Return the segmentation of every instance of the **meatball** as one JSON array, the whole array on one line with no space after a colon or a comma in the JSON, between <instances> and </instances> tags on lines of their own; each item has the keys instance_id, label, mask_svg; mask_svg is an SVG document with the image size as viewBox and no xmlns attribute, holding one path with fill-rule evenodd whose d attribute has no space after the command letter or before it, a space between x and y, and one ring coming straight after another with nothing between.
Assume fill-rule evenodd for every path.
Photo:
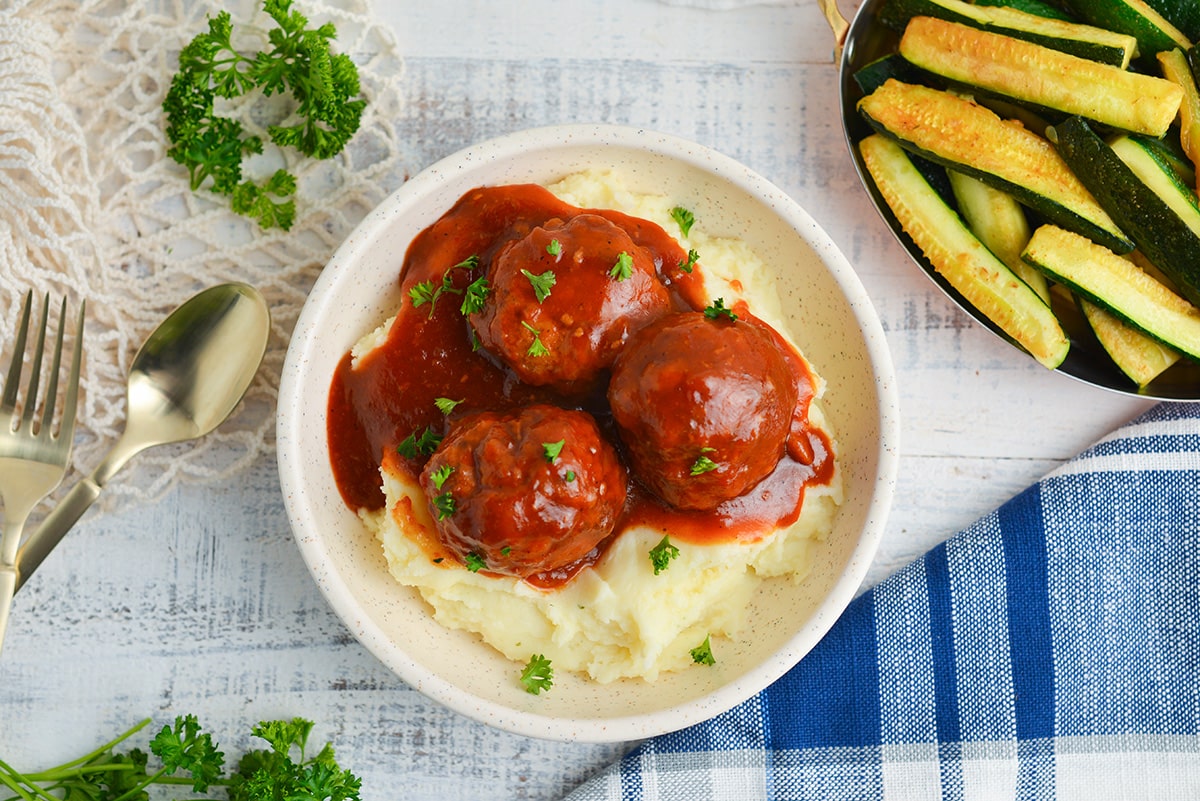
<instances>
[{"instance_id":1,"label":"meatball","mask_svg":"<svg viewBox=\"0 0 1200 801\"><path fill-rule=\"evenodd\" d=\"M591 414L537 403L511 413L486 412L455 422L419 476L441 541L471 568L520 577L551 571L583 558L612 532L626 500L627 474L613 447L603 437Z\"/></svg>"},{"instance_id":2,"label":"meatball","mask_svg":"<svg viewBox=\"0 0 1200 801\"><path fill-rule=\"evenodd\" d=\"M487 276L493 291L483 309L470 317L481 345L509 367L526 383L576 394L590 390L633 332L670 311L670 296L658 276L653 257L618 226L601 215L583 213L566 220L552 219L502 248L493 260Z\"/></svg>"},{"instance_id":3,"label":"meatball","mask_svg":"<svg viewBox=\"0 0 1200 801\"><path fill-rule=\"evenodd\" d=\"M787 359L774 334L764 324L725 317L711 319L699 311L670 315L636 333L615 363L607 396L635 477L669 505L684 509L710 509L751 489L773 470L784 453L800 391Z\"/></svg>"}]
</instances>

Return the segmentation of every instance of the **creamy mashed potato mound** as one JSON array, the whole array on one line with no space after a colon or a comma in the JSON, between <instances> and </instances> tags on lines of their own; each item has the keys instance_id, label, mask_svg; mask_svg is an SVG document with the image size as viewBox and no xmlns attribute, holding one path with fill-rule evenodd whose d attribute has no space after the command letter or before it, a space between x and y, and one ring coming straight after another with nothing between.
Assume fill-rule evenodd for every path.
<instances>
[{"instance_id":1,"label":"creamy mashed potato mound","mask_svg":"<svg viewBox=\"0 0 1200 801\"><path fill-rule=\"evenodd\" d=\"M387 502L384 510L362 512L363 521L379 537L393 578L419 591L440 624L477 633L485 642L515 662L525 663L533 653L544 654L557 670L577 671L601 682L638 677L652 682L661 672L683 669L694 663L690 651L709 637L717 660L724 648L735 648L748 602L760 583L766 579L803 581L810 568L812 547L829 533L843 493L839 469L828 486L808 486L799 520L791 526L770 532L757 542L697 545L673 539L680 555L656 576L647 553L662 539L662 531L626 528L592 568L584 569L570 583L552 590L538 589L517 578L474 574L450 559L436 564L419 542L437 536L418 483L383 470L382 479ZM613 209L656 222L688 248L699 251L708 296L745 300L754 314L794 342L784 322L774 278L758 256L739 240L708 236L700 219L685 238L670 216L673 199L630 192L615 173L591 171L570 176L548 187L556 196L578 207ZM813 370L815 395L810 411L810 422L834 439L820 405L824 384ZM355 345L355 359L384 341L389 321Z\"/></svg>"}]
</instances>

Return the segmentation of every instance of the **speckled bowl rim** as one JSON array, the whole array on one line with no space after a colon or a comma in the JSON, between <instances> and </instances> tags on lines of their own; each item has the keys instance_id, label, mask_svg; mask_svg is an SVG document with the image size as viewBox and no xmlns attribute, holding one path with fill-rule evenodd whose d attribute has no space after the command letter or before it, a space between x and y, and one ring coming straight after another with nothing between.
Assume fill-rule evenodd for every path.
<instances>
[{"instance_id":1,"label":"speckled bowl rim","mask_svg":"<svg viewBox=\"0 0 1200 801\"><path fill-rule=\"evenodd\" d=\"M641 739L677 730L711 718L754 696L779 678L816 645L856 595L878 548L892 500L898 467L899 406L894 369L881 324L868 295L852 267L826 233L791 197L745 165L704 146L667 134L627 126L574 124L523 130L476 144L449 155L410 179L366 216L334 254L314 285L296 323L284 363L278 395L277 454L282 493L290 523L305 562L328 602L358 640L404 681L428 697L472 719L516 734L561 741L615 742ZM450 178L537 150L582 144L637 149L668 158L727 182L763 201L814 250L842 293L860 331L878 397L877 471L867 499L855 498L853 503L867 503L862 530L841 574L821 603L810 613L804 626L767 660L708 694L668 708L610 718L546 716L474 696L405 656L403 649L372 621L326 562L330 557L321 532L313 529L306 491L308 470L301 448L309 420L303 410L311 401L308 353L321 333L314 327L336 282L345 281L358 254L375 240L373 235L397 217L421 206L422 199ZM324 399L329 376L320 376L319 392Z\"/></svg>"}]
</instances>

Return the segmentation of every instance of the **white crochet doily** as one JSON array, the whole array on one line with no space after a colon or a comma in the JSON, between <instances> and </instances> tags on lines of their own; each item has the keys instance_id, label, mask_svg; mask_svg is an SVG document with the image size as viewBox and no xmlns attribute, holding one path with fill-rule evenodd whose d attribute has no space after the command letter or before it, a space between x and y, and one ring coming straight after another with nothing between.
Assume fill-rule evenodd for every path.
<instances>
[{"instance_id":1,"label":"white crochet doily","mask_svg":"<svg viewBox=\"0 0 1200 801\"><path fill-rule=\"evenodd\" d=\"M236 28L247 23L261 31L273 25L256 0L19 1L0 10L0 327L0 372L7 371L20 302L28 289L67 300L73 310L87 298L84 370L73 464L64 487L96 466L125 426L125 380L132 358L149 332L177 305L204 287L226 281L242 281L259 288L272 308L272 330L265 360L241 407L215 432L197 442L144 450L114 478L99 502L108 507L159 496L180 481L235 475L273 447L276 389L289 337L305 295L333 251L362 217L405 179L395 128L403 63L391 33L375 21L368 0L297 0L294 6L316 24L331 20L338 30L334 50L348 54L358 65L367 106L360 129L342 154L330 161L293 160L290 169L298 177L297 217L290 231L261 231L255 223L230 212L225 198L190 191L186 171L167 157L162 100L177 66L178 51L222 8L230 11Z\"/></svg>"}]
</instances>

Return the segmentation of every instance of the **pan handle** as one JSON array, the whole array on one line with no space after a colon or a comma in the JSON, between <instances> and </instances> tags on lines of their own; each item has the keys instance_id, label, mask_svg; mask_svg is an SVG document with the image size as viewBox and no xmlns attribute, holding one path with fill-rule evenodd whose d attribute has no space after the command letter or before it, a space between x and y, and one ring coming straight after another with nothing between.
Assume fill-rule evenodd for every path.
<instances>
[{"instance_id":1,"label":"pan handle","mask_svg":"<svg viewBox=\"0 0 1200 801\"><path fill-rule=\"evenodd\" d=\"M849 23L838 9L837 0L817 0L822 12L834 35L835 41L835 51L839 61L844 47L849 27Z\"/></svg>"}]
</instances>

